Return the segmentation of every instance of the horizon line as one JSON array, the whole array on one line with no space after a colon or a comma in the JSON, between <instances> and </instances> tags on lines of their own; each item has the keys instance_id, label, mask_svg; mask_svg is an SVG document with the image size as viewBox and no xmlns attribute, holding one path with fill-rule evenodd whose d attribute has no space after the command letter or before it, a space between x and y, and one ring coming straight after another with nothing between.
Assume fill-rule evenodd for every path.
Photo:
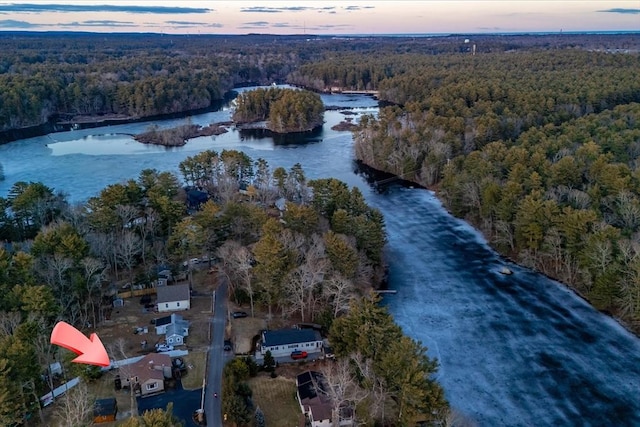
<instances>
[{"instance_id":1,"label":"horizon line","mask_svg":"<svg viewBox=\"0 0 640 427\"><path fill-rule=\"evenodd\" d=\"M324 38L333 37L341 37L345 38L354 37L434 37L461 36L538 35L561 35L565 34L576 35L584 34L603 35L630 34L640 34L640 29L630 30L576 30L566 31L562 30L550 31L506 31L484 32L451 32L429 33L339 33L332 34L298 33L286 34L253 32L243 33L185 33L145 32L141 31L123 32L107 32L68 30L48 30L44 31L34 30L6 30L0 29L0 34L14 33L45 34L78 34L107 36L108 35L147 35L192 37L229 36L262 36L285 37L320 37Z\"/></svg>"}]
</instances>

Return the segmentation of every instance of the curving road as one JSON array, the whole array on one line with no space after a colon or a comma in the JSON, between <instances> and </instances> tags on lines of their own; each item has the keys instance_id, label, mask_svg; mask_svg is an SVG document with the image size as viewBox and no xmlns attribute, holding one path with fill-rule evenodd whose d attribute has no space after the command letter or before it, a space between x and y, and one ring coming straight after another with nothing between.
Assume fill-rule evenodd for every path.
<instances>
[{"instance_id":1,"label":"curving road","mask_svg":"<svg viewBox=\"0 0 640 427\"><path fill-rule=\"evenodd\" d=\"M205 402L204 407L207 420L207 426L214 427L222 427L221 403L222 373L225 361L225 357L223 347L226 317L227 289L226 279L219 275L218 279L220 284L214 294L214 311L212 319L212 332L211 343L208 356L208 366L205 393ZM218 393L218 397L214 399L214 392Z\"/></svg>"}]
</instances>

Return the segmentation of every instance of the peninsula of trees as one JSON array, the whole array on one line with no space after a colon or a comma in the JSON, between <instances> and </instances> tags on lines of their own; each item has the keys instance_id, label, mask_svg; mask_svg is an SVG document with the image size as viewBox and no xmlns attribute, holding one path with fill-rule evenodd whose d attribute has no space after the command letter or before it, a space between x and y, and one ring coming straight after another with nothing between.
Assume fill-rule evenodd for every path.
<instances>
[{"instance_id":1,"label":"peninsula of trees","mask_svg":"<svg viewBox=\"0 0 640 427\"><path fill-rule=\"evenodd\" d=\"M187 140L203 136L208 136L219 135L228 132L226 126L230 125L230 122L220 123L215 123L205 127L199 125L193 124L188 121L188 123L173 128L165 129L159 129L158 125L153 125L145 132L134 136L135 140L142 143L169 146L181 146L185 145Z\"/></svg>"},{"instance_id":2,"label":"peninsula of trees","mask_svg":"<svg viewBox=\"0 0 640 427\"><path fill-rule=\"evenodd\" d=\"M245 123L266 122L265 127L270 130L277 133L302 132L311 130L323 124L324 110L324 105L319 95L306 90L286 89L272 87L267 89L261 88L241 93L236 100L236 107L232 120L241 125Z\"/></svg>"}]
</instances>

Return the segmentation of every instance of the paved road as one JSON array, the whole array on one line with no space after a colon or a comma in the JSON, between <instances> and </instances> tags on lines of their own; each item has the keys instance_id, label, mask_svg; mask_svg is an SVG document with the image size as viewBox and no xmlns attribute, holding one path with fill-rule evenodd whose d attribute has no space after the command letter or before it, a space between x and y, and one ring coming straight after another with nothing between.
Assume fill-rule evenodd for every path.
<instances>
[{"instance_id":1,"label":"paved road","mask_svg":"<svg viewBox=\"0 0 640 427\"><path fill-rule=\"evenodd\" d=\"M205 406L205 412L207 420L208 427L222 427L221 400L222 374L225 358L223 347L224 335L224 331L227 311L226 307L227 301L227 289L226 278L219 276L219 281L220 285L214 295L214 312L212 322L212 336L208 359L209 363L206 383ZM218 393L218 397L214 399L214 392Z\"/></svg>"}]
</instances>

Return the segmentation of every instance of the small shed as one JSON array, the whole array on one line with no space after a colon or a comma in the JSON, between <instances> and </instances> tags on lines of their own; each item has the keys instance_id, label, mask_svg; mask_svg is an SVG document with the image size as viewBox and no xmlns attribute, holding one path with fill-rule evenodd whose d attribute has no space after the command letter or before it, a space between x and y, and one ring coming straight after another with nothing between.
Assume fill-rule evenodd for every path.
<instances>
[{"instance_id":1,"label":"small shed","mask_svg":"<svg viewBox=\"0 0 640 427\"><path fill-rule=\"evenodd\" d=\"M116 420L117 408L117 402L115 398L106 398L104 399L99 399L95 401L93 411L93 423L99 423L113 422Z\"/></svg>"}]
</instances>

